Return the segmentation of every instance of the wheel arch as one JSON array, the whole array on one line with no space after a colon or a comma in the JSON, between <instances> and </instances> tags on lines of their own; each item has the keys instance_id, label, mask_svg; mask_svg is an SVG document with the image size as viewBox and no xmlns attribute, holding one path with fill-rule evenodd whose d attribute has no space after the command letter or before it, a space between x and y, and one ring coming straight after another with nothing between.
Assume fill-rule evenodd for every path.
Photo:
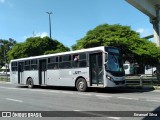
<instances>
[{"instance_id":1,"label":"wheel arch","mask_svg":"<svg viewBox=\"0 0 160 120\"><path fill-rule=\"evenodd\" d=\"M81 76L78 76L75 81L75 88L76 86L77 80L81 78L82 78L86 81L87 85L88 88L88 84L85 77Z\"/></svg>"},{"instance_id":2,"label":"wheel arch","mask_svg":"<svg viewBox=\"0 0 160 120\"><path fill-rule=\"evenodd\" d=\"M32 80L34 86L34 82L33 79L32 77L28 77L26 80L26 84L27 84L29 79L32 79Z\"/></svg>"}]
</instances>

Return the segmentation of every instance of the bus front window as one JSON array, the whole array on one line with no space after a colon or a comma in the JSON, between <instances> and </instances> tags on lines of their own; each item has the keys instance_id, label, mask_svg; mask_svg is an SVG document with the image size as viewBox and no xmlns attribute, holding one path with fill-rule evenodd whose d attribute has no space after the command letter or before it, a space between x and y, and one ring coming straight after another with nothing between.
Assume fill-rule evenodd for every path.
<instances>
[{"instance_id":1,"label":"bus front window","mask_svg":"<svg viewBox=\"0 0 160 120\"><path fill-rule=\"evenodd\" d=\"M106 70L109 71L116 72L120 72L125 71L123 69L123 65L121 56L119 54L109 53L109 54L105 56L107 57L106 60L107 60L105 66Z\"/></svg>"}]
</instances>

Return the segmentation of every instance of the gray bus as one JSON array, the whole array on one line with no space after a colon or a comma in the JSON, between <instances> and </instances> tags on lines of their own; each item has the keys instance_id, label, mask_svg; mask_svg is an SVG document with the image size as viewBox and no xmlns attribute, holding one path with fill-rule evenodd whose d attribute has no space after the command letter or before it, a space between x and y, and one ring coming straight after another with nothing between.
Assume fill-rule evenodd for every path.
<instances>
[{"instance_id":1,"label":"gray bus","mask_svg":"<svg viewBox=\"0 0 160 120\"><path fill-rule=\"evenodd\" d=\"M122 56L119 49L115 47L110 47L100 46L102 47L98 47L92 48L79 50L60 53L44 55L31 57L23 58L13 60L12 59L10 64L11 70L10 75L12 84L22 85L26 85L30 88L34 87L34 85L57 86L61 86L76 87L78 91L82 91L80 92L86 91L88 87L99 87L103 88L108 87L117 87L124 86L125 84L125 73L123 67Z\"/></svg>"}]
</instances>

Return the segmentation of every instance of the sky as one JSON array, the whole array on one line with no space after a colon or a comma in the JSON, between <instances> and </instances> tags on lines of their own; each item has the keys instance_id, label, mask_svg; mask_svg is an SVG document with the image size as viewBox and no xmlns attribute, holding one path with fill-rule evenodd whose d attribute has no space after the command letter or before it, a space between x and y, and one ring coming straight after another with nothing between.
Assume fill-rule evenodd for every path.
<instances>
[{"instance_id":1,"label":"sky","mask_svg":"<svg viewBox=\"0 0 160 120\"><path fill-rule=\"evenodd\" d=\"M39 36L43 37L45 36L49 36L49 15L45 12L52 12L51 17L52 38L58 40L66 46L70 47L74 44L76 44L76 41L82 38L86 35L87 31L94 29L96 26L107 23L108 24L117 24L130 26L132 30L139 32L141 37L145 37L145 36L153 34L152 24L149 21L149 17L145 15L132 6L124 0L0 0L0 39L8 40L10 37L18 42L24 42L28 37Z\"/></svg>"}]
</instances>

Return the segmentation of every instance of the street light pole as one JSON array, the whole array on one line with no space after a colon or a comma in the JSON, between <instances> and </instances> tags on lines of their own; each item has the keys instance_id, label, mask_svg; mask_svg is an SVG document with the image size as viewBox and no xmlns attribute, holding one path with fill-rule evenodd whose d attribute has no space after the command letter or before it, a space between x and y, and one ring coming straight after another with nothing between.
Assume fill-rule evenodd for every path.
<instances>
[{"instance_id":1,"label":"street light pole","mask_svg":"<svg viewBox=\"0 0 160 120\"><path fill-rule=\"evenodd\" d=\"M49 16L49 25L50 37L51 39L51 19L50 14L51 16L52 12L46 12Z\"/></svg>"}]
</instances>

